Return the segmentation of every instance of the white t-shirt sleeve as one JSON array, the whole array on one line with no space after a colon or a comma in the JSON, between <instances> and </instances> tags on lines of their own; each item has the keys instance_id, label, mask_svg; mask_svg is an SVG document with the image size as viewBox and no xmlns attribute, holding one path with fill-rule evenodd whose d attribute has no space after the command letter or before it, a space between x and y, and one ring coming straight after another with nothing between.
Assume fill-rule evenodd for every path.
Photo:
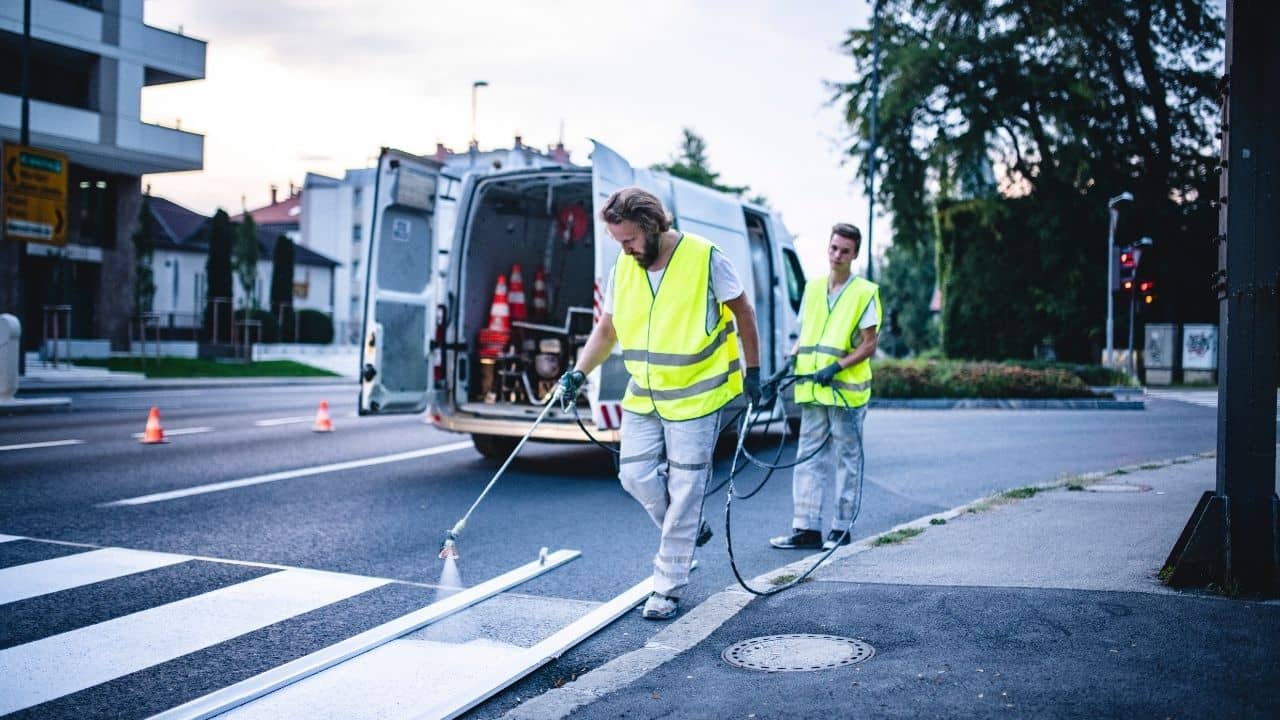
<instances>
[{"instance_id":1,"label":"white t-shirt sleeve","mask_svg":"<svg viewBox=\"0 0 1280 720\"><path fill-rule=\"evenodd\" d=\"M745 291L731 261L719 249L713 249L711 256L711 285L713 294L717 302L724 303L738 298Z\"/></svg>"},{"instance_id":2,"label":"white t-shirt sleeve","mask_svg":"<svg viewBox=\"0 0 1280 720\"><path fill-rule=\"evenodd\" d=\"M877 319L877 301L874 296L867 306L860 318L857 326L859 330L877 327L879 323ZM859 334L855 331L855 335Z\"/></svg>"},{"instance_id":3,"label":"white t-shirt sleeve","mask_svg":"<svg viewBox=\"0 0 1280 720\"><path fill-rule=\"evenodd\" d=\"M601 310L602 314L613 314L614 298L614 282L615 268L611 267L607 278L606 287L603 298Z\"/></svg>"}]
</instances>

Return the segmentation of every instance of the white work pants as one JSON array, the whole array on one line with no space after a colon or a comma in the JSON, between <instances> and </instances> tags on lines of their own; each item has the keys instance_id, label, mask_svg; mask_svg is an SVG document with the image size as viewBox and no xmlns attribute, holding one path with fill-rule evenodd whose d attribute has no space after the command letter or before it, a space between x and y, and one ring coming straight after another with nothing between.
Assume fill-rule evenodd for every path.
<instances>
[{"instance_id":1,"label":"white work pants","mask_svg":"<svg viewBox=\"0 0 1280 720\"><path fill-rule=\"evenodd\" d=\"M828 488L832 491L835 502L835 515L831 523L831 530L843 531L851 527L856 510L855 504L862 466L862 429L867 406L847 409L843 406L830 406L806 403L801 405L801 425L797 456L803 458L813 454L830 432L831 437L825 446L808 460L795 467L793 475L793 501L794 507L793 528L822 531L822 510Z\"/></svg>"},{"instance_id":2,"label":"white work pants","mask_svg":"<svg viewBox=\"0 0 1280 720\"><path fill-rule=\"evenodd\" d=\"M702 500L712 467L712 457L718 431L718 413L690 421L665 421L653 414L645 415L625 412L621 427L620 471L619 476L623 488L641 504L661 531L658 551L654 559L653 591L672 597L679 597L687 583L693 559L696 537L700 526Z\"/></svg>"}]
</instances>

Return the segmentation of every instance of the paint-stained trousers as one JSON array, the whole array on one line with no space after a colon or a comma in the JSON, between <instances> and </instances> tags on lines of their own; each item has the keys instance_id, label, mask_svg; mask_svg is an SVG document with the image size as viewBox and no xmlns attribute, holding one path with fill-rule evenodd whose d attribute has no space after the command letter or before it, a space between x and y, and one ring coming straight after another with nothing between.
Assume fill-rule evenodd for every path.
<instances>
[{"instance_id":1,"label":"paint-stained trousers","mask_svg":"<svg viewBox=\"0 0 1280 720\"><path fill-rule=\"evenodd\" d=\"M622 487L642 505L662 532L657 554L654 559L653 591L672 597L680 597L688 582L701 516L702 499L712 467L712 458L718 432L718 413L690 421L664 421L653 414L645 415L625 412L621 427L620 476Z\"/></svg>"},{"instance_id":2,"label":"paint-stained trousers","mask_svg":"<svg viewBox=\"0 0 1280 720\"><path fill-rule=\"evenodd\" d=\"M835 515L831 523L831 530L842 531L850 528L857 510L855 506L862 467L862 429L867 406L847 409L842 406L827 406L819 404L802 404L801 409L801 425L797 456L803 458L814 455L794 468L793 478L794 528L822 531L822 510L828 488L834 493ZM831 435L830 441L818 451L829 431Z\"/></svg>"}]
</instances>

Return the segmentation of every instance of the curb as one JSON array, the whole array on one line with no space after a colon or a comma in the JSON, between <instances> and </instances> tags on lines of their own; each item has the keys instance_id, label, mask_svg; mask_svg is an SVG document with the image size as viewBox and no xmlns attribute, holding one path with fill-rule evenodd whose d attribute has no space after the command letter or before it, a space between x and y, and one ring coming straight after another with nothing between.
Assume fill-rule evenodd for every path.
<instances>
[{"instance_id":1,"label":"curb","mask_svg":"<svg viewBox=\"0 0 1280 720\"><path fill-rule=\"evenodd\" d=\"M715 594L653 636L640 648L619 656L579 677L576 681L533 697L502 715L503 720L557 720L635 681L698 644L757 598L735 584ZM1216 457L1216 452L1209 451L1169 459L1146 462L1114 469L1060 477L1052 482L1006 489L947 510L914 519L837 550L819 568L875 548L877 539L885 535L907 529L928 529L936 519L949 521L968 513L973 509L996 502L1016 502L1005 494L1022 488L1040 491L1060 489L1074 483L1092 484L1111 476L1156 469ZM780 576L802 574L822 553L815 553L752 578L751 585L758 586Z\"/></svg>"},{"instance_id":2,"label":"curb","mask_svg":"<svg viewBox=\"0 0 1280 720\"><path fill-rule=\"evenodd\" d=\"M1145 400L1085 399L949 399L944 398L896 399L873 398L868 405L872 408L881 409L927 409L931 410L974 409L1050 410L1145 410Z\"/></svg>"},{"instance_id":3,"label":"curb","mask_svg":"<svg viewBox=\"0 0 1280 720\"><path fill-rule=\"evenodd\" d=\"M36 381L20 382L18 393L25 395L40 395L50 393L116 391L137 391L218 388L227 388L348 384L355 390L358 384L357 379L352 377L334 376L330 377L290 377L159 379L135 381L131 380L114 382L70 381Z\"/></svg>"}]
</instances>

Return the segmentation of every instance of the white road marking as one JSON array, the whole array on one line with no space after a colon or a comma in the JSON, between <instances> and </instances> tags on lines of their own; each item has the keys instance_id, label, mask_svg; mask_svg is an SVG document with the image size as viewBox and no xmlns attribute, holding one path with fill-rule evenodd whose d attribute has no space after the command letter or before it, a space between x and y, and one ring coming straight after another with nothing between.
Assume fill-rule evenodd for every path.
<instances>
[{"instance_id":1,"label":"white road marking","mask_svg":"<svg viewBox=\"0 0 1280 720\"><path fill-rule=\"evenodd\" d=\"M0 604L12 602L179 563L189 560L189 556L114 548L108 548L0 569Z\"/></svg>"},{"instance_id":2,"label":"white road marking","mask_svg":"<svg viewBox=\"0 0 1280 720\"><path fill-rule=\"evenodd\" d=\"M0 534L0 543L9 542L26 539L25 537L20 536L16 536L6 535Z\"/></svg>"},{"instance_id":3,"label":"white road marking","mask_svg":"<svg viewBox=\"0 0 1280 720\"><path fill-rule=\"evenodd\" d=\"M84 444L84 440L72 439L64 440L40 442L0 446L0 451L5 451L29 449L53 447L66 446Z\"/></svg>"},{"instance_id":4,"label":"white road marking","mask_svg":"<svg viewBox=\"0 0 1280 720\"><path fill-rule=\"evenodd\" d=\"M384 580L310 570L282 571L210 592L0 651L0 715L17 711L130 674L387 584Z\"/></svg>"},{"instance_id":5,"label":"white road marking","mask_svg":"<svg viewBox=\"0 0 1280 720\"><path fill-rule=\"evenodd\" d=\"M201 426L203 427L197 427L183 428L171 430L164 430L164 437L187 435L205 433L213 431L214 427ZM131 438L138 439L143 437L145 433L134 433Z\"/></svg>"},{"instance_id":6,"label":"white road marking","mask_svg":"<svg viewBox=\"0 0 1280 720\"><path fill-rule=\"evenodd\" d=\"M314 416L296 416L292 417L278 418L255 421L254 425L258 427L268 427L308 422L314 420Z\"/></svg>"},{"instance_id":7,"label":"white road marking","mask_svg":"<svg viewBox=\"0 0 1280 720\"><path fill-rule=\"evenodd\" d=\"M284 480L377 465L421 458L458 451L472 447L472 442L464 441L425 449L363 459L343 462L260 475L246 478L203 485L179 490L157 493L100 504L98 507L132 506L159 502L191 496L216 492Z\"/></svg>"}]
</instances>

